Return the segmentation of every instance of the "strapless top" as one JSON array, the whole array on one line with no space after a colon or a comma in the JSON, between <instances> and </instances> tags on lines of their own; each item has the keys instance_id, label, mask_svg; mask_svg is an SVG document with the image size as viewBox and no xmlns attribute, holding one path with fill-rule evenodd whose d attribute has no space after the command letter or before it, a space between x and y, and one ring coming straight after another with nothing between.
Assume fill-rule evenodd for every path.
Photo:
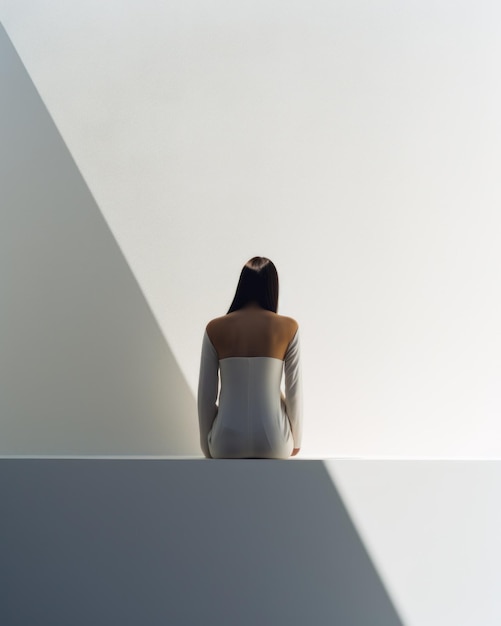
<instances>
[{"instance_id":1,"label":"strapless top","mask_svg":"<svg viewBox=\"0 0 501 626\"><path fill-rule=\"evenodd\" d=\"M300 448L302 429L302 398L299 351L299 335L298 330L287 348L284 360L271 357L229 357L220 359L206 331L203 338L198 395L198 405L201 445L205 455L215 458L288 458L293 448ZM281 394L281 386L283 377L285 385L285 396Z\"/></svg>"}]
</instances>

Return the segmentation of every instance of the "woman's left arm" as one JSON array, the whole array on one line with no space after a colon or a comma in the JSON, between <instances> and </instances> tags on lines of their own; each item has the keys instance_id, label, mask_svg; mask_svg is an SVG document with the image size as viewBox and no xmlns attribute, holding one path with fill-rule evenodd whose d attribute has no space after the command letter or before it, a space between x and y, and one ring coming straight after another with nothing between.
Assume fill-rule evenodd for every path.
<instances>
[{"instance_id":1,"label":"woman's left arm","mask_svg":"<svg viewBox=\"0 0 501 626\"><path fill-rule=\"evenodd\" d=\"M218 412L218 407L216 403L218 391L219 379L219 361L217 352L212 343L206 330L203 339L200 367L198 391L198 411L200 435L200 444L205 457L211 458L208 443L208 436Z\"/></svg>"},{"instance_id":2,"label":"woman's left arm","mask_svg":"<svg viewBox=\"0 0 501 626\"><path fill-rule=\"evenodd\" d=\"M302 404L302 385L299 336L299 330L297 330L287 349L284 359L285 385L285 402L287 415L289 419L294 442L294 448L291 456L295 456L299 451L301 446L303 425Z\"/></svg>"}]
</instances>

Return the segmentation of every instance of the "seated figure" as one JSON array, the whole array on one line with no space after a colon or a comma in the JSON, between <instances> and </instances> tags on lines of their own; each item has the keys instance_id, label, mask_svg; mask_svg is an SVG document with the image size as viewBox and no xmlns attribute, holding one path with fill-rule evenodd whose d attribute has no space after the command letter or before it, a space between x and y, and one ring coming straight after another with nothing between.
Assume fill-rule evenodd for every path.
<instances>
[{"instance_id":1,"label":"seated figure","mask_svg":"<svg viewBox=\"0 0 501 626\"><path fill-rule=\"evenodd\" d=\"M285 459L298 453L301 445L302 427L302 405L299 336L298 324L294 319L277 314L278 302L278 275L274 264L266 257L253 257L243 267L233 301L227 314L208 322L203 338L198 391L198 410L201 448L206 458L266 458ZM280 391L284 381L285 395Z\"/></svg>"}]
</instances>

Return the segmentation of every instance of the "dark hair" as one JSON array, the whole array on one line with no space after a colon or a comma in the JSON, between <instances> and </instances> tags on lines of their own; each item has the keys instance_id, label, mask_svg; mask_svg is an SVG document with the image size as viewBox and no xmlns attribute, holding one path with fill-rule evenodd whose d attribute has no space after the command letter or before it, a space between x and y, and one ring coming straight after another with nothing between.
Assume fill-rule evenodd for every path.
<instances>
[{"instance_id":1,"label":"dark hair","mask_svg":"<svg viewBox=\"0 0 501 626\"><path fill-rule=\"evenodd\" d=\"M264 309L269 310L276 313L278 308L278 295L279 291L278 274L275 266L271 260L265 257L259 257L257 256L250 259L244 266L241 272L236 291L233 301L228 311L230 313L242 308L251 302L255 301Z\"/></svg>"}]
</instances>

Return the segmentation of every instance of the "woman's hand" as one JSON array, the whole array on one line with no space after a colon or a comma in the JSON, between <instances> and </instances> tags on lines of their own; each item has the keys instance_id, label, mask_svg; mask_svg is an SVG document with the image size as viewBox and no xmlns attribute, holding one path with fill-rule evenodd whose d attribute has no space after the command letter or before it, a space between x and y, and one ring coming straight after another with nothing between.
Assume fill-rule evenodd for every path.
<instances>
[{"instance_id":1,"label":"woman's hand","mask_svg":"<svg viewBox=\"0 0 501 626\"><path fill-rule=\"evenodd\" d=\"M291 457L297 455L300 450L300 448L294 448L291 454Z\"/></svg>"}]
</instances>

